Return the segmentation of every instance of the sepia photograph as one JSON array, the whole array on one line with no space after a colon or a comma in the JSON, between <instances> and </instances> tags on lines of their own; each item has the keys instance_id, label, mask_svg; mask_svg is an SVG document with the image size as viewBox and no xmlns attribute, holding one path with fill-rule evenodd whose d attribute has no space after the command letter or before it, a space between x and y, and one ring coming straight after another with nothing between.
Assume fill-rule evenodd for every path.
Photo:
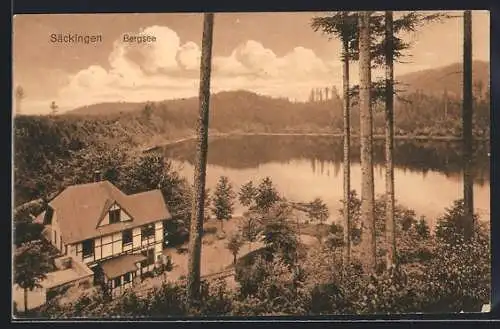
<instances>
[{"instance_id":1,"label":"sepia photograph","mask_svg":"<svg viewBox=\"0 0 500 329\"><path fill-rule=\"evenodd\" d=\"M279 316L437 314L491 312L490 176L490 12L477 10L453 11L371 11L94 14L22 14L13 16L12 65L12 318L24 320L222 318Z\"/></svg>"}]
</instances>

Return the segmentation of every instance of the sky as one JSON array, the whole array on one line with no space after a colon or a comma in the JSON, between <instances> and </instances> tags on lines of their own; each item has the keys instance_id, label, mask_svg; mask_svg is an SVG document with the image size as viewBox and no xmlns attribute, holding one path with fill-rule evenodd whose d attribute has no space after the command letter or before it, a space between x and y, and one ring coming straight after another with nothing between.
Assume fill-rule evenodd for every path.
<instances>
[{"instance_id":1,"label":"sky","mask_svg":"<svg viewBox=\"0 0 500 329\"><path fill-rule=\"evenodd\" d=\"M13 86L23 86L25 94L21 109L23 114L49 114L51 101L56 102L60 112L95 103L120 101L129 102L157 101L176 98L192 97L198 95L200 56L203 14L164 14L83 14L15 15L13 23ZM243 89L274 97L284 97L299 101L307 100L312 87L336 86L341 91L342 71L340 59L340 42L310 28L311 18L329 14L314 12L294 13L216 13L213 38L212 92ZM459 17L425 26L417 32L401 36L413 44L405 63L395 65L395 76L411 72L448 65L462 60L463 21L460 12L451 12ZM473 59L489 61L490 55L489 43L490 39L489 11L473 11ZM51 43L51 34L72 34L101 36L101 43ZM123 40L124 34L154 36L157 41L148 43L128 43ZM351 66L351 80L356 84L358 76L357 64ZM375 77L381 72L374 72Z\"/></svg>"}]
</instances>

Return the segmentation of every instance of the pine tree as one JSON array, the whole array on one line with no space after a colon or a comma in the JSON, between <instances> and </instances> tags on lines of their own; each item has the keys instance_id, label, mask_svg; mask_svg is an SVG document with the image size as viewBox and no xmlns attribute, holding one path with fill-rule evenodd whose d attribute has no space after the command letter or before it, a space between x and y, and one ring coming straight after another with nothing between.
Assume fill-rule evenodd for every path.
<instances>
[{"instance_id":1,"label":"pine tree","mask_svg":"<svg viewBox=\"0 0 500 329\"><path fill-rule=\"evenodd\" d=\"M359 90L360 106L360 141L361 149L360 153L361 165L361 213L363 225L361 255L363 262L365 274L373 273L376 269L376 249L374 209L375 211L374 192L373 152L372 111L372 106L370 89L371 85L371 39L370 18L371 12L364 12L360 13L358 26L359 30L359 76L360 86Z\"/></svg>"},{"instance_id":2,"label":"pine tree","mask_svg":"<svg viewBox=\"0 0 500 329\"><path fill-rule=\"evenodd\" d=\"M267 213L273 205L275 205L280 199L279 195L270 178L266 176L259 185L255 199L256 206L257 210L263 213Z\"/></svg>"},{"instance_id":3,"label":"pine tree","mask_svg":"<svg viewBox=\"0 0 500 329\"><path fill-rule=\"evenodd\" d=\"M231 220L234 209L234 200L236 196L234 192L231 184L226 176L220 176L219 180L215 190L213 194L211 211L214 215L221 223L221 229L223 232L223 220Z\"/></svg>"},{"instance_id":4,"label":"pine tree","mask_svg":"<svg viewBox=\"0 0 500 329\"><path fill-rule=\"evenodd\" d=\"M250 181L245 184L241 186L238 197L240 203L244 206L251 208L255 203L255 199L257 195L257 190L253 185L253 183L254 182Z\"/></svg>"},{"instance_id":5,"label":"pine tree","mask_svg":"<svg viewBox=\"0 0 500 329\"><path fill-rule=\"evenodd\" d=\"M241 248L244 244L244 241L240 235L236 234L230 237L228 242L226 246L228 250L232 253L233 257L233 264L236 264L238 254Z\"/></svg>"},{"instance_id":6,"label":"pine tree","mask_svg":"<svg viewBox=\"0 0 500 329\"><path fill-rule=\"evenodd\" d=\"M315 198L311 203L309 203L307 211L308 215L308 216L312 222L322 224L329 218L329 211L327 206L323 201L323 200L319 198Z\"/></svg>"},{"instance_id":7,"label":"pine tree","mask_svg":"<svg viewBox=\"0 0 500 329\"><path fill-rule=\"evenodd\" d=\"M464 162L463 181L464 205L467 224L466 227L466 238L472 237L474 225L473 186L472 162L473 154L473 135L472 131L473 117L473 95L472 72L472 18L470 9L464 12L464 20L463 25L464 29L463 38L463 93L462 120L462 131Z\"/></svg>"},{"instance_id":8,"label":"pine tree","mask_svg":"<svg viewBox=\"0 0 500 329\"><path fill-rule=\"evenodd\" d=\"M55 102L56 101L52 101L50 106L51 112L52 115L56 115L58 111L57 112L58 106Z\"/></svg>"},{"instance_id":9,"label":"pine tree","mask_svg":"<svg viewBox=\"0 0 500 329\"><path fill-rule=\"evenodd\" d=\"M311 89L309 98L309 102L312 103L315 101L315 92L314 88L312 89Z\"/></svg>"},{"instance_id":10,"label":"pine tree","mask_svg":"<svg viewBox=\"0 0 500 329\"><path fill-rule=\"evenodd\" d=\"M23 100L26 96L23 88L21 87L23 86L17 86L15 91L16 109L16 113L21 114L22 112L22 102Z\"/></svg>"},{"instance_id":11,"label":"pine tree","mask_svg":"<svg viewBox=\"0 0 500 329\"><path fill-rule=\"evenodd\" d=\"M201 279L200 275L201 259L201 239L203 231L205 198L206 168L208 145L208 137L209 115L212 50L214 15L213 13L205 13L203 27L199 95L199 113L197 123L197 133L196 156L194 180L195 187L193 196L190 229L188 268L187 287L187 305L188 309L194 308L200 300L200 295L201 291L200 286Z\"/></svg>"}]
</instances>

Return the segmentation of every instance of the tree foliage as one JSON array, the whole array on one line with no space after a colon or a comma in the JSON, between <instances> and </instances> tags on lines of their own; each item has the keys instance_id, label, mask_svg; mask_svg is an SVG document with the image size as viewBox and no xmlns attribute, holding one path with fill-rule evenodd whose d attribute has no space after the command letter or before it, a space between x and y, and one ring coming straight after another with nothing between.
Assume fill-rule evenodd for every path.
<instances>
[{"instance_id":1,"label":"tree foliage","mask_svg":"<svg viewBox=\"0 0 500 329\"><path fill-rule=\"evenodd\" d=\"M253 186L253 182L249 181L241 186L241 188L238 194L238 199L240 203L244 206L248 207L252 207L254 205L256 196L257 196L257 189Z\"/></svg>"},{"instance_id":2,"label":"tree foliage","mask_svg":"<svg viewBox=\"0 0 500 329\"><path fill-rule=\"evenodd\" d=\"M231 235L228 241L226 246L233 256L233 263L236 264L237 257L239 252L241 248L244 244L244 240L240 234L234 234L232 235Z\"/></svg>"},{"instance_id":3,"label":"tree foliage","mask_svg":"<svg viewBox=\"0 0 500 329\"><path fill-rule=\"evenodd\" d=\"M221 176L218 182L215 190L213 194L211 210L217 220L221 221L221 226L224 220L231 220L234 209L234 201L236 194L234 193L232 185L229 181L228 177L224 176Z\"/></svg>"},{"instance_id":4,"label":"tree foliage","mask_svg":"<svg viewBox=\"0 0 500 329\"><path fill-rule=\"evenodd\" d=\"M24 304L25 313L28 309L27 300L27 290L31 291L37 288L41 287L40 282L46 278L46 273L52 269L49 256L43 249L40 243L36 241L32 241L23 244L15 250L14 259L14 283L24 290L25 297Z\"/></svg>"},{"instance_id":5,"label":"tree foliage","mask_svg":"<svg viewBox=\"0 0 500 329\"><path fill-rule=\"evenodd\" d=\"M260 183L257 189L257 192L255 196L255 206L257 210L263 213L266 213L281 199L277 190L275 186L274 186L270 177L265 177Z\"/></svg>"}]
</instances>

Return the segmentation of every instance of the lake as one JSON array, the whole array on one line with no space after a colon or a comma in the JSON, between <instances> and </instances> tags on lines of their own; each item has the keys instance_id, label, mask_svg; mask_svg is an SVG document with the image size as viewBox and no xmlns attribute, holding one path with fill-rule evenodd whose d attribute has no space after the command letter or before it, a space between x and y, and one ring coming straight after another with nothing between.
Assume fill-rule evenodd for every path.
<instances>
[{"instance_id":1,"label":"lake","mask_svg":"<svg viewBox=\"0 0 500 329\"><path fill-rule=\"evenodd\" d=\"M342 138L327 136L257 136L237 136L209 138L207 173L207 187L213 191L220 176L227 176L237 191L241 185L251 180L257 183L268 175L281 194L291 200L302 202L310 201L319 196L329 207L331 220L341 219L338 210L342 208L343 189ZM436 220L455 200L463 197L462 178L463 167L460 142L396 140L395 145L394 163L395 169L395 190L397 202L416 211L417 216L425 215L430 225L434 226ZM490 211L490 164L488 143L480 142L475 144L474 168L474 206L481 219L489 221ZM182 175L192 182L194 169L195 143L192 139L175 145L166 146L163 150L165 156L171 159ZM377 195L384 193L385 185L384 150L383 141L374 141L374 167L375 191ZM361 175L359 155L359 144L355 139L352 144L351 188L357 190L359 195L361 184ZM236 203L235 214L241 214L246 209Z\"/></svg>"}]
</instances>

